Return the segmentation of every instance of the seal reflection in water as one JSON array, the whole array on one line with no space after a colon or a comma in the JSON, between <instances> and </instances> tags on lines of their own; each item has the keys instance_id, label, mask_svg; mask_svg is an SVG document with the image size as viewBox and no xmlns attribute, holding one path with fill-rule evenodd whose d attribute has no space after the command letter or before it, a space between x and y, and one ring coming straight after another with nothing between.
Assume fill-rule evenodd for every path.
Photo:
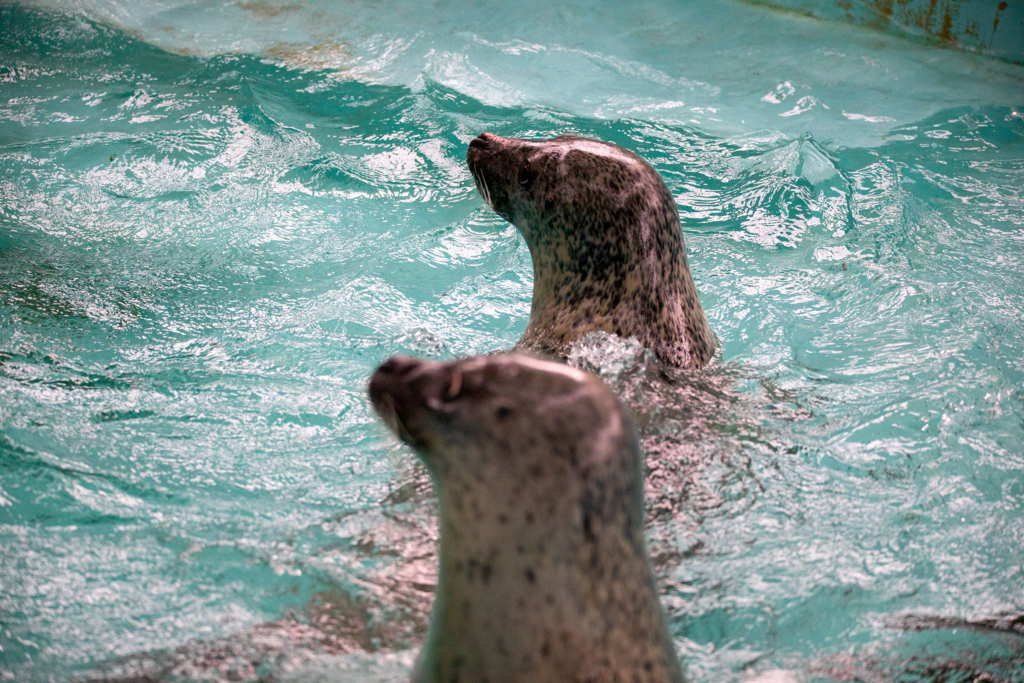
<instances>
[{"instance_id":1,"label":"seal reflection in water","mask_svg":"<svg viewBox=\"0 0 1024 683\"><path fill-rule=\"evenodd\" d=\"M372 377L369 392L375 408L392 430L417 451L430 473L439 502L440 570L430 630L414 670L413 682L634 683L681 682L683 678L660 607L643 534L644 525L642 460L632 419L613 394L597 377L559 364L516 355L498 355L441 364L396 357L384 363Z\"/></svg>"},{"instance_id":2,"label":"seal reflection in water","mask_svg":"<svg viewBox=\"0 0 1024 683\"><path fill-rule=\"evenodd\" d=\"M654 351L662 361L678 367L702 368L714 354L714 339L690 272L675 202L660 175L640 157L614 144L568 135L538 142L484 133L471 142L466 157L478 189L488 205L517 228L529 246L534 270L534 290L528 327L516 348L564 358L567 346L590 332L602 331L638 339L642 345Z\"/></svg>"}]
</instances>

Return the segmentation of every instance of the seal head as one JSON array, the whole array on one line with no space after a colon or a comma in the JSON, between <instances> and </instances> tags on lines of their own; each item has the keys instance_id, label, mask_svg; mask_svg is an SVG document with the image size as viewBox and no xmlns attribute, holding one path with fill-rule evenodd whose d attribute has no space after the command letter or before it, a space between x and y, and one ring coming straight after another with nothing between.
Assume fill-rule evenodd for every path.
<instances>
[{"instance_id":1,"label":"seal head","mask_svg":"<svg viewBox=\"0 0 1024 683\"><path fill-rule=\"evenodd\" d=\"M559 364L517 355L497 355L441 364L396 357L383 364L372 378L369 391L374 406L387 424L418 452L430 472L439 501L440 571L430 631L413 674L414 683L470 681L549 683L575 681L681 682L683 678L660 607L644 541L641 458L632 420L609 389L597 377Z\"/></svg>"},{"instance_id":2,"label":"seal head","mask_svg":"<svg viewBox=\"0 0 1024 683\"><path fill-rule=\"evenodd\" d=\"M517 348L565 358L567 345L591 332L604 331L624 337L635 337L665 362L678 367L702 368L714 354L714 339L690 273L676 205L664 181L652 167L634 153L610 143L568 135L538 142L484 133L470 143L466 160L484 201L519 230L529 247L534 269L534 287L530 320Z\"/></svg>"}]
</instances>

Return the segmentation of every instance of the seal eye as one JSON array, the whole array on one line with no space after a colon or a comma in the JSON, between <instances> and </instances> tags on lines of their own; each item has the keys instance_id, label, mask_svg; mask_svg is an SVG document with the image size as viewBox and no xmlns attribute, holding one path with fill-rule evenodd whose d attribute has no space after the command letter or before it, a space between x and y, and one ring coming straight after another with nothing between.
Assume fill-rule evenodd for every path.
<instances>
[{"instance_id":1,"label":"seal eye","mask_svg":"<svg viewBox=\"0 0 1024 683\"><path fill-rule=\"evenodd\" d=\"M527 188L533 183L533 175L528 166L524 166L519 169L518 176L518 182L521 187Z\"/></svg>"}]
</instances>

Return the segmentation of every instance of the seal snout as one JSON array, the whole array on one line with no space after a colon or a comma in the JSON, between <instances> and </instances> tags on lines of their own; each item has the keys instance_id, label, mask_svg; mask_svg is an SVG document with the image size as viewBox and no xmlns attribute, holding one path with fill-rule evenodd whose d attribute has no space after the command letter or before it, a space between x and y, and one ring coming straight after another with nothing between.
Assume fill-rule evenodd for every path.
<instances>
[{"instance_id":1,"label":"seal snout","mask_svg":"<svg viewBox=\"0 0 1024 683\"><path fill-rule=\"evenodd\" d=\"M457 376L448 365L419 360L402 356L394 356L383 363L372 376L369 385L369 395L376 411L396 435L412 445L420 445L431 412L444 411L446 402L458 394L461 383L461 376Z\"/></svg>"},{"instance_id":2,"label":"seal snout","mask_svg":"<svg viewBox=\"0 0 1024 683\"><path fill-rule=\"evenodd\" d=\"M392 398L400 398L404 401L412 400L419 397L421 402L426 398L423 383L423 377L436 364L403 356L393 356L383 363L372 376L369 385L369 394L376 407L379 398L389 394Z\"/></svg>"},{"instance_id":3,"label":"seal snout","mask_svg":"<svg viewBox=\"0 0 1024 683\"><path fill-rule=\"evenodd\" d=\"M498 136L488 132L484 132L470 142L469 147L472 149L488 151L500 146L504 139Z\"/></svg>"},{"instance_id":4,"label":"seal snout","mask_svg":"<svg viewBox=\"0 0 1024 683\"><path fill-rule=\"evenodd\" d=\"M418 367L423 366L423 361L403 356L393 356L384 362L378 369L375 375L388 376L406 376Z\"/></svg>"},{"instance_id":5,"label":"seal snout","mask_svg":"<svg viewBox=\"0 0 1024 683\"><path fill-rule=\"evenodd\" d=\"M501 215L507 194L503 187L505 183L501 176L505 175L502 169L509 163L509 153L513 148L514 138L504 138L488 132L484 132L470 142L466 156L467 165L473 177L475 184L485 203Z\"/></svg>"},{"instance_id":6,"label":"seal snout","mask_svg":"<svg viewBox=\"0 0 1024 683\"><path fill-rule=\"evenodd\" d=\"M467 151L467 164L472 168L479 165L495 152L503 146L505 139L488 132L484 132L472 140Z\"/></svg>"},{"instance_id":7,"label":"seal snout","mask_svg":"<svg viewBox=\"0 0 1024 683\"><path fill-rule=\"evenodd\" d=\"M411 410L423 403L418 397L411 381L416 373L426 363L408 357L394 356L383 363L372 376L369 385L369 394L375 410L394 433L407 442L413 443L417 440L407 427Z\"/></svg>"}]
</instances>

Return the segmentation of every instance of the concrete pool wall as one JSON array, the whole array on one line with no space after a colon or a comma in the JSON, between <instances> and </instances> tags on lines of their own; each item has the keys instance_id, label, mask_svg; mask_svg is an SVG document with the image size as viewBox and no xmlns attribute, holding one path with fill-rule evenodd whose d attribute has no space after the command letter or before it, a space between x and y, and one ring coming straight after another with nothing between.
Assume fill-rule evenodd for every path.
<instances>
[{"instance_id":1,"label":"concrete pool wall","mask_svg":"<svg viewBox=\"0 0 1024 683\"><path fill-rule=\"evenodd\" d=\"M1024 2L995 0L751 0L757 4L800 12L820 19L844 21L928 43L976 52L1017 64L1024 64Z\"/></svg>"}]
</instances>

